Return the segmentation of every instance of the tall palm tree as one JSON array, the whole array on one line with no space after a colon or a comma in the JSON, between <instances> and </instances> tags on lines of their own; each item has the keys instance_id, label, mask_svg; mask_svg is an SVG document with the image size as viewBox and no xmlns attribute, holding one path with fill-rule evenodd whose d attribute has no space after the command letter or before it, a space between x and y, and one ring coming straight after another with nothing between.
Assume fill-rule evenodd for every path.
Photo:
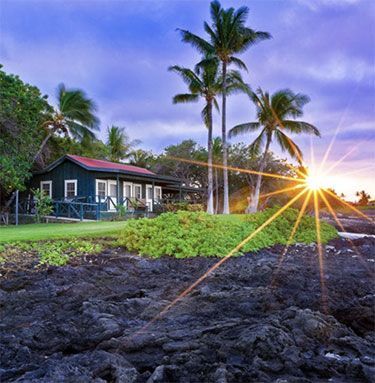
<instances>
[{"instance_id":1,"label":"tall palm tree","mask_svg":"<svg viewBox=\"0 0 375 383\"><path fill-rule=\"evenodd\" d=\"M222 128L223 162L224 193L223 208L223 213L229 214L229 199L228 172L227 168L228 156L226 125L226 94L227 71L228 65L233 64L242 69L247 69L243 61L234 55L242 53L255 44L272 36L267 32L256 31L245 26L249 11L247 7L241 7L236 10L232 7L227 9L222 8L219 2L216 0L211 2L210 9L212 22L210 26L207 22L204 22L204 28L209 37L208 41L186 30L180 30L183 41L189 43L205 55L214 55L221 61L223 81L222 86Z\"/></svg>"},{"instance_id":2,"label":"tall palm tree","mask_svg":"<svg viewBox=\"0 0 375 383\"><path fill-rule=\"evenodd\" d=\"M99 130L99 119L94 115L97 109L93 100L89 99L83 91L78 89L66 89L65 84L59 84L57 91L57 106L47 120L43 125L47 132L47 133L34 158L34 161L38 159L50 138L57 133L62 133L66 135L69 135L79 140L86 136L95 137L93 130Z\"/></svg>"},{"instance_id":3,"label":"tall palm tree","mask_svg":"<svg viewBox=\"0 0 375 383\"><path fill-rule=\"evenodd\" d=\"M179 94L173 97L173 103L197 102L201 99L205 100L205 105L201 113L204 122L208 130L208 187L207 210L209 214L214 214L213 197L213 182L212 159L212 145L213 127L212 116L214 107L218 110L217 96L222 92L222 77L219 71L219 64L218 60L207 60L197 65L194 70L178 66L173 66L168 69L178 74L187 85L190 93ZM227 83L228 92L234 92L248 89L246 85L243 81L240 74L235 71L229 71Z\"/></svg>"},{"instance_id":4,"label":"tall palm tree","mask_svg":"<svg viewBox=\"0 0 375 383\"><path fill-rule=\"evenodd\" d=\"M125 128L121 128L116 126L112 126L107 128L107 140L106 144L107 144L109 150L108 159L114 162L119 162L123 159L128 158L131 154L131 149L141 142L138 140L130 140L129 135L125 132Z\"/></svg>"},{"instance_id":5,"label":"tall palm tree","mask_svg":"<svg viewBox=\"0 0 375 383\"><path fill-rule=\"evenodd\" d=\"M219 163L222 158L222 141L220 137L216 137L213 139L212 148L212 152L213 162L215 163ZM218 169L216 166L214 169L214 185L215 203L214 210L216 215L219 211L219 186L220 188L219 179L219 174Z\"/></svg>"},{"instance_id":6,"label":"tall palm tree","mask_svg":"<svg viewBox=\"0 0 375 383\"><path fill-rule=\"evenodd\" d=\"M302 153L298 146L288 137L287 132L296 134L303 133L313 134L317 136L321 136L319 130L311 124L301 121L297 121L294 119L303 116L303 106L310 101L308 96L298 93L294 93L288 89L281 90L276 92L270 96L268 92L264 92L259 88L256 92L252 92L250 95L252 101L255 105L257 113L257 121L241 124L232 128L229 133L229 137L234 137L238 135L262 129L259 135L253 142L250 147L255 155L259 155L263 145L264 149L259 168L259 173L263 172L265 167L267 154L272 141L274 138L283 151L287 151L292 158L296 158L300 164L302 161ZM248 212L257 212L262 176L260 173L257 178L256 186L252 193Z\"/></svg>"}]
</instances>

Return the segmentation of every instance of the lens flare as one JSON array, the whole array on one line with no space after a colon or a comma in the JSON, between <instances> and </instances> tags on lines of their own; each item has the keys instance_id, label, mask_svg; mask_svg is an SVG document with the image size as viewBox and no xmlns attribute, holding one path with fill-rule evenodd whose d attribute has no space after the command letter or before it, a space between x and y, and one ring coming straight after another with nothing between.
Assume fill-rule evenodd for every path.
<instances>
[{"instance_id":1,"label":"lens flare","mask_svg":"<svg viewBox=\"0 0 375 383\"><path fill-rule=\"evenodd\" d=\"M324 175L314 171L311 172L310 171L305 180L306 184L306 186L309 190L316 191L321 189L325 186L325 182Z\"/></svg>"}]
</instances>

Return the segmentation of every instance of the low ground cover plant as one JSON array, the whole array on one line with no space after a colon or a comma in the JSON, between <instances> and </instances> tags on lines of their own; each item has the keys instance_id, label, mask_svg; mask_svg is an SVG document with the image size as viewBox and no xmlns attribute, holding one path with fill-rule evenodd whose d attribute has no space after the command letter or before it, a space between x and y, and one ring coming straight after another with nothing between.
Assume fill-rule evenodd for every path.
<instances>
[{"instance_id":1,"label":"low ground cover plant","mask_svg":"<svg viewBox=\"0 0 375 383\"><path fill-rule=\"evenodd\" d=\"M103 248L101 244L83 240L73 239L71 240L62 240L39 242L24 242L14 243L7 245L2 245L0 248L0 263L4 263L8 261L12 261L17 257L21 256L26 257L37 257L39 264L44 264L58 266L64 266L71 258L84 255L99 253Z\"/></svg>"},{"instance_id":2,"label":"low ground cover plant","mask_svg":"<svg viewBox=\"0 0 375 383\"><path fill-rule=\"evenodd\" d=\"M180 258L196 256L224 256L276 212L280 208L276 207L251 215L211 215L201 212L192 212L182 211L175 213L165 213L154 219L144 219L128 221L119 238L119 244L125 247L131 251L135 251L141 254L156 257L168 255ZM288 209L258 234L242 248L242 253L254 251L277 244L286 244L298 215L298 210ZM309 216L304 216L294 238L294 242L310 243L316 241L316 230L314 218ZM322 222L321 227L321 238L323 243L338 236L334 227Z\"/></svg>"}]
</instances>

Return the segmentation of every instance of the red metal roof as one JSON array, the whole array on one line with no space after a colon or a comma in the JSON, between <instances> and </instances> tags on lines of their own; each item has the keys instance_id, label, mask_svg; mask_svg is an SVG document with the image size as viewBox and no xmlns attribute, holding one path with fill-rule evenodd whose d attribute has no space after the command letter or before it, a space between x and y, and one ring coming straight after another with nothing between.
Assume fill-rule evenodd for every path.
<instances>
[{"instance_id":1,"label":"red metal roof","mask_svg":"<svg viewBox=\"0 0 375 383\"><path fill-rule=\"evenodd\" d=\"M126 164L116 163L104 160L100 160L74 155L68 155L66 156L76 161L89 168L107 170L107 169L116 170L121 170L135 173L144 174L154 175L156 174L147 169L131 165Z\"/></svg>"}]
</instances>

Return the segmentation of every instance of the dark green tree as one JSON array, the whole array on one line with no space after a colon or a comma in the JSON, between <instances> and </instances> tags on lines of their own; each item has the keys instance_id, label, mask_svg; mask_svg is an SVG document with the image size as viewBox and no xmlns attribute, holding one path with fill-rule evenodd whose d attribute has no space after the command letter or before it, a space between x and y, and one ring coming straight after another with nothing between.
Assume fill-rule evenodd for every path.
<instances>
[{"instance_id":1,"label":"dark green tree","mask_svg":"<svg viewBox=\"0 0 375 383\"><path fill-rule=\"evenodd\" d=\"M19 77L0 70L0 188L5 196L15 189L23 190L25 187L25 182L29 178L34 156L43 137L43 131L41 127L46 118L46 114L53 110L47 101L47 96L43 96L37 87L24 83Z\"/></svg>"}]
</instances>

